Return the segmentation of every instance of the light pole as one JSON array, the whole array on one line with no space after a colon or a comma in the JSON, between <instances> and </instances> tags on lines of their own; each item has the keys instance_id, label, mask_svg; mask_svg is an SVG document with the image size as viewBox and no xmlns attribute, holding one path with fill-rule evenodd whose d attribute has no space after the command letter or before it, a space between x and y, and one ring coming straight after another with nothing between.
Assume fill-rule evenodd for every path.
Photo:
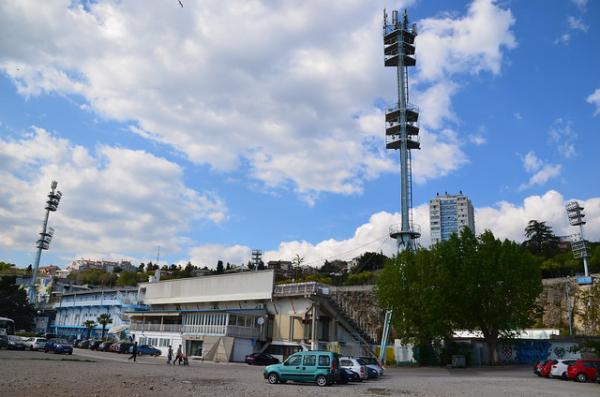
<instances>
[{"instance_id":1,"label":"light pole","mask_svg":"<svg viewBox=\"0 0 600 397\"><path fill-rule=\"evenodd\" d=\"M588 265L588 253L583 230L583 226L586 222L584 219L583 207L581 207L577 201L571 201L566 204L567 215L571 226L579 226L579 234L573 234L571 244L574 257L583 259L585 276L587 280L589 276Z\"/></svg>"},{"instance_id":2,"label":"light pole","mask_svg":"<svg viewBox=\"0 0 600 397\"><path fill-rule=\"evenodd\" d=\"M48 250L53 236L54 230L52 227L48 227L48 221L50 212L54 212L57 210L62 194L60 191L56 190L57 184L56 180L51 182L51 190L48 194L45 208L46 212L40 236L36 243L37 251L33 269L31 281L29 289L29 299L31 304L36 304L36 288L35 286L42 250Z\"/></svg>"}]
</instances>

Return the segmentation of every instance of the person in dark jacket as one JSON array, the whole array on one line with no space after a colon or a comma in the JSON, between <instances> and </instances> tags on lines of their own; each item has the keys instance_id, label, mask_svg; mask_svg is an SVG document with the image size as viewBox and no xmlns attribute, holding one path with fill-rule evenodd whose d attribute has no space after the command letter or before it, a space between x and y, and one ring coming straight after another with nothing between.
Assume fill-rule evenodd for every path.
<instances>
[{"instance_id":1,"label":"person in dark jacket","mask_svg":"<svg viewBox=\"0 0 600 397\"><path fill-rule=\"evenodd\" d=\"M171 345L169 345L168 348L167 359L168 357L167 364L169 364L170 365L173 358L173 350Z\"/></svg>"},{"instance_id":2,"label":"person in dark jacket","mask_svg":"<svg viewBox=\"0 0 600 397\"><path fill-rule=\"evenodd\" d=\"M132 354L129 358L128 360L131 360L133 357L133 361L136 362L136 360L138 352L138 343L137 341L133 343L132 350Z\"/></svg>"}]
</instances>

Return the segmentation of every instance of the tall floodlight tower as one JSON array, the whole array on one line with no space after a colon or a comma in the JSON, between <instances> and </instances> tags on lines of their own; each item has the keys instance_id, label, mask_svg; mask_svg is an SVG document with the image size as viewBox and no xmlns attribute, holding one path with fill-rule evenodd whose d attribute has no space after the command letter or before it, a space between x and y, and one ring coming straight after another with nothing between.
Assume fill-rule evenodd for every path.
<instances>
[{"instance_id":1,"label":"tall floodlight tower","mask_svg":"<svg viewBox=\"0 0 600 397\"><path fill-rule=\"evenodd\" d=\"M50 212L54 212L57 210L62 194L61 192L56 190L57 186L57 181L52 181L51 186L51 190L48 194L45 208L46 212L42 227L42 232L40 233L40 238L36 243L37 252L32 272L32 276L29 289L29 299L30 303L35 304L37 303L36 298L36 281L42 250L48 250L53 236L54 230L52 227L48 227L48 221Z\"/></svg>"},{"instance_id":2,"label":"tall floodlight tower","mask_svg":"<svg viewBox=\"0 0 600 397\"><path fill-rule=\"evenodd\" d=\"M582 208L577 201L572 201L567 203L566 208L570 225L579 227L579 232L571 236L571 243L573 254L576 259L581 258L583 259L584 267L584 272L586 280L581 280L580 284L592 283L590 278L589 280L588 261L588 253L583 230L583 226L586 222L584 219L585 215Z\"/></svg>"},{"instance_id":3,"label":"tall floodlight tower","mask_svg":"<svg viewBox=\"0 0 600 397\"><path fill-rule=\"evenodd\" d=\"M391 225L389 232L391 237L398 241L398 251L416 249L416 241L421 235L419 226L414 224L412 220L412 185L411 150L420 149L418 118L419 112L417 107L409 104L408 79L408 68L415 66L416 60L414 56L415 50L416 25L409 26L408 16L405 10L401 21L397 10L392 11L391 21L388 21L388 15L384 9L383 31L385 67L395 67L397 72L397 102L386 111L386 149L399 150L401 177L401 225Z\"/></svg>"}]
</instances>

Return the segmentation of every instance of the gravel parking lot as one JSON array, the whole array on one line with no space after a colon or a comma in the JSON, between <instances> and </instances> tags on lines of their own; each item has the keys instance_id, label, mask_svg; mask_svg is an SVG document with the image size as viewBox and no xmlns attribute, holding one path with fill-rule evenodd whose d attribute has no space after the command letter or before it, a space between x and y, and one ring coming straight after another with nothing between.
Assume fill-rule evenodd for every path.
<instances>
[{"instance_id":1,"label":"gravel parking lot","mask_svg":"<svg viewBox=\"0 0 600 397\"><path fill-rule=\"evenodd\" d=\"M441 396L569 396L600 396L600 384L586 384L539 378L533 375L529 367L506 367L479 369L403 368L389 368L383 378L358 384L340 385L323 388L308 384L289 384L270 385L262 378L262 368L238 364L217 364L192 361L189 367L167 366L164 358L141 357L137 363L129 362L126 355L75 349L73 356L48 354L41 352L0 351L0 396L83 396L90 397L99 396L236 396L240 397L261 396L418 396L426 397Z\"/></svg>"}]
</instances>

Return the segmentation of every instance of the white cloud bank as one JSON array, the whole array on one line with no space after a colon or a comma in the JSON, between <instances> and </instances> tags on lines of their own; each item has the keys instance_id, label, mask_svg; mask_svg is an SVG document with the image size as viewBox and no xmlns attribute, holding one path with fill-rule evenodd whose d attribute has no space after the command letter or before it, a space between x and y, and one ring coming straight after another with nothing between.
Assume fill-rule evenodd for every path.
<instances>
[{"instance_id":1,"label":"white cloud bank","mask_svg":"<svg viewBox=\"0 0 600 397\"><path fill-rule=\"evenodd\" d=\"M586 98L586 101L596 107L596 109L594 113L594 117L600 114L600 88L598 89L597 89L591 94Z\"/></svg>"},{"instance_id":2,"label":"white cloud bank","mask_svg":"<svg viewBox=\"0 0 600 397\"><path fill-rule=\"evenodd\" d=\"M350 238L342 240L331 239L315 243L304 241L290 241L280 243L277 249L265 252L264 256L266 260L292 260L297 254L305 258L305 263L314 266L321 266L324 260L340 259L348 260L368 251L381 251L389 257L396 252L395 240L388 238L389 225L401 222L399 213L378 212L370 217L368 222L359 226ZM475 221L477 234L489 229L499 238L505 238L519 242L524 241L524 230L529 220L535 219L547 222L557 235L570 235L576 231L568 225L565 206L568 201L557 191L551 190L542 195L534 195L526 198L519 204L501 201L490 207L476 207L475 212ZM239 258L238 263L246 263L250 258L250 247L210 245L196 247L190 253L191 257L203 260L202 264L215 264L218 259L234 260ZM587 223L586 228L586 237L594 242L600 240L600 196L584 200L578 200L585 210ZM430 245L429 215L428 204L423 204L415 208L414 216L415 222L421 225L422 234L421 245L426 246Z\"/></svg>"},{"instance_id":3,"label":"white cloud bank","mask_svg":"<svg viewBox=\"0 0 600 397\"><path fill-rule=\"evenodd\" d=\"M551 179L559 176L562 168L561 164L551 164L542 160L536 155L534 151L530 151L522 158L523 166L526 172L533 174L526 183L524 183L519 186L519 190L525 190L531 187L544 185L546 183Z\"/></svg>"},{"instance_id":4,"label":"white cloud bank","mask_svg":"<svg viewBox=\"0 0 600 397\"><path fill-rule=\"evenodd\" d=\"M43 129L34 127L31 133L19 139L0 138L0 217L2 224L0 231L0 249L33 251L36 235L41 229L44 204L52 179L59 182L58 189L64 192L58 211L51 214L51 224L56 230L52 246L53 251L79 255L105 257L151 256L159 245L169 252L176 252L190 242L184 234L192 221L218 223L227 218L227 210L223 202L213 194L201 193L185 186L181 166L146 152L100 145L94 152L53 135Z\"/></svg>"},{"instance_id":5,"label":"white cloud bank","mask_svg":"<svg viewBox=\"0 0 600 397\"><path fill-rule=\"evenodd\" d=\"M172 146L196 164L208 164L220 173L237 170L248 164L248 174L270 188L291 188L311 202L321 192L354 194L362 192L364 182L384 172L397 172L395 157L384 151L382 113L372 105L376 97L394 98L393 74L384 72L381 50L381 4L368 1L227 1L188 2L183 9L175 2L106 1L89 3L87 9L71 0L0 2L0 68L11 77L23 96L57 93L83 98L84 106L109 119L130 123L132 133ZM468 162L457 141L432 131L457 118L451 110L451 98L458 88L451 76L487 71L497 75L501 69L503 49L514 48L516 42L511 29L514 22L511 12L488 0L474 0L465 16L432 18L421 21L418 42L418 81L422 82L423 150L415 155L415 180L423 181L448 174ZM426 164L431 157L438 160L434 165Z\"/></svg>"}]
</instances>

